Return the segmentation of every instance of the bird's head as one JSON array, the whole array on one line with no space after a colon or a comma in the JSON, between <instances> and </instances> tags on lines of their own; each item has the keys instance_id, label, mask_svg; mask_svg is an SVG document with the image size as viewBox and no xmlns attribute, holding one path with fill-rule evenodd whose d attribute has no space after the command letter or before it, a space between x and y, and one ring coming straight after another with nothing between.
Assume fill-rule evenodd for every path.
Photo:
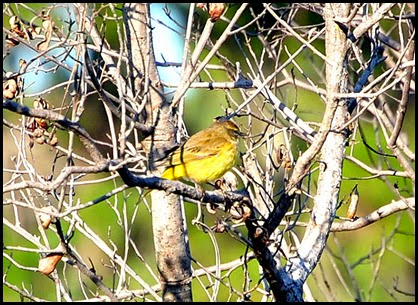
<instances>
[{"instance_id":1,"label":"bird's head","mask_svg":"<svg viewBox=\"0 0 418 305\"><path fill-rule=\"evenodd\" d=\"M226 119L223 117L217 117L216 116L214 125L224 129L227 133L235 139L236 139L239 137L245 136L245 133L240 132L238 125L230 120Z\"/></svg>"}]
</instances>

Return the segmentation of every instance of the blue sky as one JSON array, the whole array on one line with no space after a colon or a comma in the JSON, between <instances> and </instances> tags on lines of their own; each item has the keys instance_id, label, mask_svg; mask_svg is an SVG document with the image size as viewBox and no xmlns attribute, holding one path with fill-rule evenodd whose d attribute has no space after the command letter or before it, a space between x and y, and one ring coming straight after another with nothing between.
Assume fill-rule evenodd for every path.
<instances>
[{"instance_id":1,"label":"blue sky","mask_svg":"<svg viewBox=\"0 0 418 305\"><path fill-rule=\"evenodd\" d=\"M152 20L153 32L153 39L155 55L157 61L164 62L163 58L167 61L181 63L184 42L182 37L172 31L169 27L184 35L184 30L178 26L166 16L163 10L164 4L161 3L151 4L151 15L155 20ZM38 73L30 72L25 75L25 90L26 94L32 94L40 92L50 87L51 83L58 84L56 74L50 71L42 72L43 69L51 68L55 64L51 64L43 65ZM3 62L3 66L4 70L14 72L19 70L18 62L21 57L27 61L38 54L21 44L11 49L11 55L7 56ZM171 83L178 83L180 78L180 68L170 67L160 67L159 69L162 80ZM166 4L171 12L171 17L176 20L179 24L186 24L185 18L178 9L179 4ZM54 10L62 20L67 20L68 16L65 10ZM56 49L47 54L55 56L63 53L63 49ZM45 59L41 58L30 66L31 70ZM66 61L71 67L74 61L67 57ZM34 45L39 41L37 40L31 42ZM72 18L74 20L73 12L71 10ZM157 21L162 21L165 25ZM3 43L3 49L5 44Z\"/></svg>"}]
</instances>

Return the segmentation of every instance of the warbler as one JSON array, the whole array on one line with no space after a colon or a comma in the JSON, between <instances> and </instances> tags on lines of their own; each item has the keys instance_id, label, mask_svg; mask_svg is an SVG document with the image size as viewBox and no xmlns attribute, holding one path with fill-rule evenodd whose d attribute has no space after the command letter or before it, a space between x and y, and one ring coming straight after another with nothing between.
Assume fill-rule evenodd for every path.
<instances>
[{"instance_id":1,"label":"warbler","mask_svg":"<svg viewBox=\"0 0 418 305\"><path fill-rule=\"evenodd\" d=\"M172 180L183 179L192 181L198 184L213 181L223 176L236 162L238 155L238 149L239 137L245 135L240 132L239 128L234 122L223 119L218 119L209 127L195 134L168 156L165 162L166 168L161 177Z\"/></svg>"}]
</instances>

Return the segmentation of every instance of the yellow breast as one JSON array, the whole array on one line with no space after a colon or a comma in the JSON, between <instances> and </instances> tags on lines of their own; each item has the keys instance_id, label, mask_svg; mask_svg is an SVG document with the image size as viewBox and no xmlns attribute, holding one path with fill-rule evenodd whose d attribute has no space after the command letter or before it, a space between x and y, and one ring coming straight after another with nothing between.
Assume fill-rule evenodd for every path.
<instances>
[{"instance_id":1,"label":"yellow breast","mask_svg":"<svg viewBox=\"0 0 418 305\"><path fill-rule=\"evenodd\" d=\"M174 180L183 178L184 179L191 180L197 183L200 183L213 181L223 176L228 170L234 166L238 155L237 147L237 143L232 143L230 142L219 149L218 153L212 156L202 158L168 167L163 174L162 177L167 179Z\"/></svg>"}]
</instances>

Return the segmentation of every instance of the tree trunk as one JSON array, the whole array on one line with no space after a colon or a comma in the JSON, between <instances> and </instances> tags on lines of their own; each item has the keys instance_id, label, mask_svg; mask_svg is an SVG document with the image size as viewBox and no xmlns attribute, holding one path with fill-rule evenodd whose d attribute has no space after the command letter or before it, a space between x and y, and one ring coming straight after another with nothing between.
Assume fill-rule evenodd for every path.
<instances>
[{"instance_id":1,"label":"tree trunk","mask_svg":"<svg viewBox=\"0 0 418 305\"><path fill-rule=\"evenodd\" d=\"M127 36L128 54L130 61L130 71L131 81L135 91L133 95L143 98L138 101L138 105L144 105L144 110L140 117L155 128L153 135L143 141L144 147L149 154L149 162L152 173L156 175L160 175L160 169L154 169L153 162L154 157L159 149L174 141L176 114L170 109L169 105L165 100L155 61L152 43L149 4L125 4L123 12ZM152 200L152 211L153 233L157 264L163 293L163 301L177 301L188 302L192 301L191 286L191 264L187 233L184 227L184 221L182 207L179 196L173 195L167 196L164 192L154 190L151 194Z\"/></svg>"},{"instance_id":2,"label":"tree trunk","mask_svg":"<svg viewBox=\"0 0 418 305\"><path fill-rule=\"evenodd\" d=\"M326 68L327 108L323 119L324 123L327 116L332 122L325 141L320 152L320 168L317 193L314 200L314 205L311 218L303 239L298 249L298 255L289 261L288 266L294 280L301 280L305 282L308 276L313 270L318 262L325 247L330 229L335 216L342 176L342 169L345 150L346 134L334 132L348 120L349 116L346 105L346 100L335 98L336 93L347 92L348 75L345 61L348 47L346 36L334 21L338 18L344 18L349 15L350 4L326 4L324 10L324 16L326 27L326 35L325 42L327 63Z\"/></svg>"}]
</instances>

